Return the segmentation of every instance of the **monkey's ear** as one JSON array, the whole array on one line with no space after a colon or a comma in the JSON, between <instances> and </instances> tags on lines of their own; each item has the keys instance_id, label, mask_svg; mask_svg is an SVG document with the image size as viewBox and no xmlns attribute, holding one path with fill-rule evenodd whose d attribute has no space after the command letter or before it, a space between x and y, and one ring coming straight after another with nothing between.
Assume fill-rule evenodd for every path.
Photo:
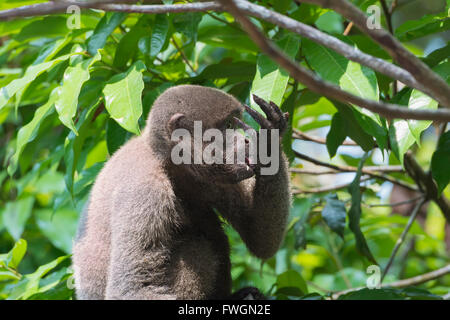
<instances>
[{"instance_id":1,"label":"monkey's ear","mask_svg":"<svg viewBox=\"0 0 450 320\"><path fill-rule=\"evenodd\" d=\"M173 134L172 133L175 129L184 128L184 125L183 125L186 119L185 115L181 113L176 113L170 118L167 124L167 128L169 132L169 134Z\"/></svg>"}]
</instances>

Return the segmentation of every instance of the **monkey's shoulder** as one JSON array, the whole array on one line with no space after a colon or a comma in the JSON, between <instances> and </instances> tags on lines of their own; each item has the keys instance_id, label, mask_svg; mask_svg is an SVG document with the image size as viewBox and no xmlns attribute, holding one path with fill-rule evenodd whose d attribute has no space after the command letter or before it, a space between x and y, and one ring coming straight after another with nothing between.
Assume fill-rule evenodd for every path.
<instances>
[{"instance_id":1,"label":"monkey's shoulder","mask_svg":"<svg viewBox=\"0 0 450 320\"><path fill-rule=\"evenodd\" d=\"M159 162L142 136L131 139L115 153L107 162L97 177L93 190L94 194L99 193L106 197L110 197L114 194L121 198L131 196L136 199L143 195L151 193L157 196L158 193L171 193L171 184L164 170Z\"/></svg>"}]
</instances>

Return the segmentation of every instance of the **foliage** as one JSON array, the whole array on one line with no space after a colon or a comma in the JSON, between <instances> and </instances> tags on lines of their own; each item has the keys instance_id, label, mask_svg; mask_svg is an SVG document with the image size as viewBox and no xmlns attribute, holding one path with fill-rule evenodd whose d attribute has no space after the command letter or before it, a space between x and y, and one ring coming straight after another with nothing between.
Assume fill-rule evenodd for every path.
<instances>
[{"instance_id":1,"label":"foliage","mask_svg":"<svg viewBox=\"0 0 450 320\"><path fill-rule=\"evenodd\" d=\"M249 253L235 231L226 225L232 248L232 276L234 289L249 285L256 286L275 299L323 299L336 291L365 286L367 277L366 267L376 262L384 269L395 243L409 220L393 207L374 207L370 205L387 202L391 183L375 178L360 185L362 165L403 165L405 152L412 150L424 168L430 167L440 193L449 196L449 132L438 137L429 121L391 120L355 106L345 105L318 95L294 80L258 48L228 13L175 13L151 15L85 10L82 15L80 29L67 28L65 14L0 21L0 187L0 253L0 299L74 299L70 254L78 220L96 176L107 159L133 135L140 134L152 104L158 95L170 86L181 84L197 84L219 88L233 95L243 103L253 104L249 97L254 93L279 105L291 114L289 135L282 141L293 166L300 169L307 164L294 158L292 149L338 164L360 168L356 174L320 177L293 175L292 185L300 190L340 181L341 177L352 184L349 189L327 192L297 194L294 199L285 240L277 255L262 263ZM323 78L356 95L373 100L391 101L414 109L437 109L438 103L415 89L405 87L397 92L394 80L349 60L333 51L288 31L262 21L253 20L285 53ZM440 268L450 262L445 241L445 221L436 204L430 204L421 220L412 225L407 240L412 247L400 251L407 259L396 259L386 278L387 282L410 277ZM353 46L384 59L391 59L366 36L354 27L348 37L341 36L346 23L338 14L317 6L286 1L265 0L258 3L343 39ZM426 36L439 37L439 32L448 28L447 7L438 12L404 22L393 33L446 80L450 79L449 44L426 55L418 44L410 41ZM338 299L436 299L450 290L450 278L445 277L426 283L419 288L362 290L343 295ZM292 129L326 136L326 147L292 140ZM0 5L0 10L43 1L7 0ZM389 173L391 178L413 185L414 181L405 173ZM353 1L363 9L376 1ZM357 143L356 147L342 146L348 138Z\"/></svg>"}]
</instances>

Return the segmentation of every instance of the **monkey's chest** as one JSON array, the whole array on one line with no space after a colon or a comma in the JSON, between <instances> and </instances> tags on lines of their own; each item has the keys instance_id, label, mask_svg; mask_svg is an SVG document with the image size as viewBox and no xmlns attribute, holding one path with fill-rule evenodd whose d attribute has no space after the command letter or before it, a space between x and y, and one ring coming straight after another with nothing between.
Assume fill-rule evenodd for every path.
<instances>
[{"instance_id":1,"label":"monkey's chest","mask_svg":"<svg viewBox=\"0 0 450 320\"><path fill-rule=\"evenodd\" d=\"M197 212L191 215L189 221L183 228L180 234L178 256L179 275L177 278L184 283L189 283L189 289L196 292L190 292L185 296L201 296L204 298L223 298L229 295L231 291L231 279L229 254L230 252L228 240L215 213L211 211L208 215Z\"/></svg>"}]
</instances>

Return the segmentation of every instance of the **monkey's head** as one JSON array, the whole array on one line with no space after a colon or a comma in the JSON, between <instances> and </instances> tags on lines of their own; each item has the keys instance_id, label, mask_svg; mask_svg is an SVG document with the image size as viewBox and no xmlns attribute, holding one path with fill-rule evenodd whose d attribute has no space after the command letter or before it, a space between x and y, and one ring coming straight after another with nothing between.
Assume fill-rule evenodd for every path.
<instances>
[{"instance_id":1,"label":"monkey's head","mask_svg":"<svg viewBox=\"0 0 450 320\"><path fill-rule=\"evenodd\" d=\"M217 89L193 85L181 85L169 89L159 96L153 105L148 119L146 131L149 135L151 149L160 159L171 165L175 165L193 176L206 182L210 181L228 184L238 182L253 176L254 172L248 160L248 142L241 133L226 129L235 129L235 122L234 117L241 118L244 109L240 102L230 95ZM239 153L245 157L238 157Z\"/></svg>"}]
</instances>

